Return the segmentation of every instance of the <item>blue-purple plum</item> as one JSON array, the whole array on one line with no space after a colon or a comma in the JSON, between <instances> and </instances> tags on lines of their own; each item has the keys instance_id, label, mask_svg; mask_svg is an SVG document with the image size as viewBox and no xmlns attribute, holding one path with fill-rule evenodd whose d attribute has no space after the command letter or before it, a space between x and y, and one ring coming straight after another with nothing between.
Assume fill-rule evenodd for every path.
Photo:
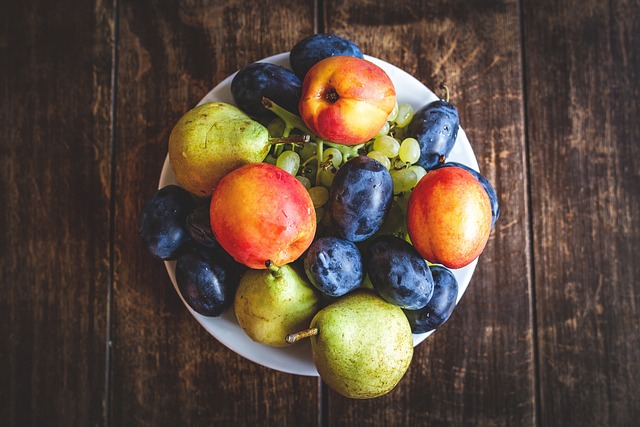
<instances>
[{"instance_id":1,"label":"blue-purple plum","mask_svg":"<svg viewBox=\"0 0 640 427\"><path fill-rule=\"evenodd\" d=\"M434 289L434 280L427 263L411 245L403 239L390 235L383 235L373 238L366 250L366 268L373 286L380 296L387 301L404 309L416 310L426 306L432 297Z\"/></svg>"},{"instance_id":2,"label":"blue-purple plum","mask_svg":"<svg viewBox=\"0 0 640 427\"><path fill-rule=\"evenodd\" d=\"M333 34L320 33L305 38L296 43L290 52L290 64L295 74L302 80L312 66L323 59L334 56L351 56L361 58L365 57L362 52L356 44L349 40Z\"/></svg>"},{"instance_id":3,"label":"blue-purple plum","mask_svg":"<svg viewBox=\"0 0 640 427\"><path fill-rule=\"evenodd\" d=\"M294 114L298 114L298 105L301 94L302 82L291 70L275 64L258 62L242 68L234 77L231 84L231 92L236 106L252 117L258 119L268 119L276 116L263 106L263 97L267 98Z\"/></svg>"},{"instance_id":4,"label":"blue-purple plum","mask_svg":"<svg viewBox=\"0 0 640 427\"><path fill-rule=\"evenodd\" d=\"M381 226L390 208L393 196L393 185L390 173L380 162L367 156L360 155L349 160L338 169L331 187L329 199L329 211L333 221L334 229L338 235L352 242L360 242L372 236Z\"/></svg>"},{"instance_id":5,"label":"blue-purple plum","mask_svg":"<svg viewBox=\"0 0 640 427\"><path fill-rule=\"evenodd\" d=\"M304 269L311 283L324 294L333 297L341 296L360 286L364 278L363 261L358 247L353 243L344 239L329 236L317 239L310 246L304 258Z\"/></svg>"},{"instance_id":6,"label":"blue-purple plum","mask_svg":"<svg viewBox=\"0 0 640 427\"><path fill-rule=\"evenodd\" d=\"M423 107L416 112L409 125L409 136L413 137L419 142L421 151L420 157L417 164L428 170L434 168L440 163L444 162L455 144L459 128L459 117L456 108L449 102L442 100L437 100Z\"/></svg>"},{"instance_id":7,"label":"blue-purple plum","mask_svg":"<svg viewBox=\"0 0 640 427\"><path fill-rule=\"evenodd\" d=\"M185 225L187 216L196 206L195 201L187 191L176 185L169 185L157 191L146 203L139 214L138 223L138 231L145 248L154 256L163 260L175 259L183 245L191 239Z\"/></svg>"},{"instance_id":8,"label":"blue-purple plum","mask_svg":"<svg viewBox=\"0 0 640 427\"><path fill-rule=\"evenodd\" d=\"M458 291L458 283L453 273L448 269L442 266L436 265L430 267L434 282L434 290L432 298L423 308L416 310L404 310L406 316L412 328L412 332L416 334L429 332L443 325L449 318L455 308Z\"/></svg>"},{"instance_id":9,"label":"blue-purple plum","mask_svg":"<svg viewBox=\"0 0 640 427\"><path fill-rule=\"evenodd\" d=\"M183 252L177 257L175 271L176 283L184 300L194 311L204 316L217 317L224 313L233 303L234 295L240 280L239 268L230 257L221 251L203 247L194 243L187 246Z\"/></svg>"}]
</instances>

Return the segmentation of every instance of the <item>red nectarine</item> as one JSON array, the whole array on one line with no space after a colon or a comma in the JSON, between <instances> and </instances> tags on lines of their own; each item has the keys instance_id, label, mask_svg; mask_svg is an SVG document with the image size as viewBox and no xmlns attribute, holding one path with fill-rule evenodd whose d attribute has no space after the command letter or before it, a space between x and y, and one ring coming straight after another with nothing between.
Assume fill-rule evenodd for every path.
<instances>
[{"instance_id":1,"label":"red nectarine","mask_svg":"<svg viewBox=\"0 0 640 427\"><path fill-rule=\"evenodd\" d=\"M310 130L321 138L329 141L346 145L356 145L366 142L376 135L384 125L396 102L396 93L393 83L385 71L368 60L347 56L337 56L324 59L315 64L307 73L304 79L299 109L301 117Z\"/></svg>"},{"instance_id":2,"label":"red nectarine","mask_svg":"<svg viewBox=\"0 0 640 427\"><path fill-rule=\"evenodd\" d=\"M297 259L310 245L314 237L316 229L316 217L314 207L306 188L294 177L286 171L267 163L252 163L236 169L223 177L213 191L210 207L210 216L211 226L216 238L222 247L237 261L251 268L263 269L267 260L277 266L282 266Z\"/></svg>"}]
</instances>

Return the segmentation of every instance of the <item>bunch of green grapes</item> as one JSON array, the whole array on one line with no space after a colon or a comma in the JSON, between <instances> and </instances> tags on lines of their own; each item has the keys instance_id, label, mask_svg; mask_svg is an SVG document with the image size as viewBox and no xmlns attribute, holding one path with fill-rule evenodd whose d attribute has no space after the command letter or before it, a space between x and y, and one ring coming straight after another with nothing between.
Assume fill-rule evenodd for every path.
<instances>
[{"instance_id":1,"label":"bunch of green grapes","mask_svg":"<svg viewBox=\"0 0 640 427\"><path fill-rule=\"evenodd\" d=\"M332 183L338 169L349 159L358 155L366 155L380 162L389 170L393 182L395 205L393 209L400 208L399 214L405 214L406 208L407 196L426 173L425 169L415 164L420 159L420 145L416 139L407 136L407 128L415 113L410 104L396 104L383 127L373 139L364 144L353 146L335 144L312 137L310 141L303 143L289 143L275 144L265 161L273 164L293 175L307 188L315 208L318 221L322 220ZM292 135L281 118L276 118L268 126L271 137L275 138ZM299 125L298 130L305 132L304 125Z\"/></svg>"}]
</instances>

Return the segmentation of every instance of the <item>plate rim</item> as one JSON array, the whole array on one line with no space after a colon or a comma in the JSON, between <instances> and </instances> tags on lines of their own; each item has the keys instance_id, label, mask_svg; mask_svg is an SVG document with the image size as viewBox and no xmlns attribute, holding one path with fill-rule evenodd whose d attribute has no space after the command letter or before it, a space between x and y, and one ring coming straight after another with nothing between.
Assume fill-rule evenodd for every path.
<instances>
[{"instance_id":1,"label":"plate rim","mask_svg":"<svg viewBox=\"0 0 640 427\"><path fill-rule=\"evenodd\" d=\"M282 372L297 375L315 377L319 376L314 364L309 342L299 343L289 347L272 347L251 341L250 346L263 351L258 351L254 354L243 351L237 343L237 331L231 334L219 326L215 329L216 319L223 319L230 322L234 321L239 329L232 307L219 317L208 317L200 315L191 308L183 297L177 285L175 277L175 261L164 261L165 267L176 292L186 308L196 320L206 331L227 348L242 357L262 366ZM394 82L408 80L413 85L418 84L426 99L420 106L413 105L414 109L438 99L433 91L409 73L390 63L375 57L364 54L364 58L374 63L384 69ZM229 99L230 95L229 87L238 70L226 77L213 87L196 105L200 105L207 102L222 101L233 103L233 98ZM460 127L454 150L467 154L468 158L463 163L479 172L479 167L474 151L462 127ZM468 265L460 269L451 269L460 285L456 301L457 306L468 287L478 262L477 258ZM158 183L158 189L170 184L177 184L170 164L169 157L167 152ZM289 52L284 52L263 58L254 62L266 62L278 64L290 69L289 58ZM300 361L297 357L306 357L302 362L303 368L298 364L283 363L279 360L272 360L275 354L286 355L286 359L294 359ZM414 349L435 331L431 331L423 334L413 334ZM250 340L246 333L242 341ZM402 99L402 94L398 93L398 98Z\"/></svg>"}]
</instances>

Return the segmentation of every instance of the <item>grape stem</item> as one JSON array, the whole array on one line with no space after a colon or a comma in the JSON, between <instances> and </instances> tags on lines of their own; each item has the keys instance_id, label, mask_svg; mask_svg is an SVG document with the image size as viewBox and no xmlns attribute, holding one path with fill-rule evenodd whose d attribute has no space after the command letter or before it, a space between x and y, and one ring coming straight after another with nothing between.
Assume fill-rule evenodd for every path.
<instances>
[{"instance_id":1,"label":"grape stem","mask_svg":"<svg viewBox=\"0 0 640 427\"><path fill-rule=\"evenodd\" d=\"M408 169L410 165L410 164L403 161L398 158L395 158L393 164L393 168L396 170Z\"/></svg>"},{"instance_id":2,"label":"grape stem","mask_svg":"<svg viewBox=\"0 0 640 427\"><path fill-rule=\"evenodd\" d=\"M268 98L264 97L262 99L262 103L265 108L271 111L283 120L285 124L285 130L282 135L287 135L292 129L296 128L307 134L312 135L317 138L305 124L300 117L290 112L277 104Z\"/></svg>"},{"instance_id":3,"label":"grape stem","mask_svg":"<svg viewBox=\"0 0 640 427\"><path fill-rule=\"evenodd\" d=\"M308 138L303 143L311 140L315 140L317 144L316 153L315 157L318 165L315 182L319 183L320 173L322 170L324 145L338 149L343 154L343 163L351 158L359 155L359 151L366 144L361 144L353 146L348 146L323 140L316 135L309 129L301 118L280 106L269 98L263 97L262 102L264 107L278 116L284 122L285 126L283 133L283 137L287 137L293 128L297 129L308 135Z\"/></svg>"},{"instance_id":4,"label":"grape stem","mask_svg":"<svg viewBox=\"0 0 640 427\"><path fill-rule=\"evenodd\" d=\"M319 185L320 179L320 174L322 170L321 166L323 162L324 140L318 138L316 150L317 163L318 165L316 173L316 177L315 181L316 185Z\"/></svg>"},{"instance_id":5,"label":"grape stem","mask_svg":"<svg viewBox=\"0 0 640 427\"><path fill-rule=\"evenodd\" d=\"M285 341L290 344L293 344L297 342L302 339L308 338L312 336L316 336L319 332L318 328L309 328L296 333L289 334L285 337Z\"/></svg>"},{"instance_id":6,"label":"grape stem","mask_svg":"<svg viewBox=\"0 0 640 427\"><path fill-rule=\"evenodd\" d=\"M329 154L326 160L323 161L320 165L320 167L324 170L329 170L332 166L333 164L331 160L333 159L333 154Z\"/></svg>"},{"instance_id":7,"label":"grape stem","mask_svg":"<svg viewBox=\"0 0 640 427\"><path fill-rule=\"evenodd\" d=\"M329 142L330 141L325 141L326 145L330 147L338 149L342 153L343 157L343 162L346 162L349 158L355 157L359 155L359 150L366 144L362 144L351 146Z\"/></svg>"}]
</instances>

